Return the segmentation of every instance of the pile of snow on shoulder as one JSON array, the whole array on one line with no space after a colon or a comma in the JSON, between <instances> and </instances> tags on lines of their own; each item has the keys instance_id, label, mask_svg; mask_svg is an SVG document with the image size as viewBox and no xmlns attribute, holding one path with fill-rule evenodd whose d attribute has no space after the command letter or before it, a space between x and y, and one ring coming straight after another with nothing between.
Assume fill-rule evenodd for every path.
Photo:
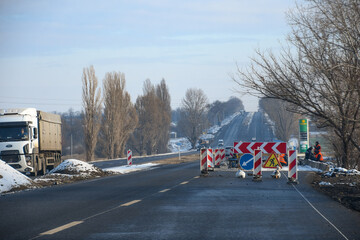
<instances>
[{"instance_id":1,"label":"pile of snow on shoulder","mask_svg":"<svg viewBox=\"0 0 360 240\"><path fill-rule=\"evenodd\" d=\"M171 152L178 152L180 148L181 153L182 152L189 151L191 149L191 145L190 141L186 138L172 138L174 139L170 139L168 144L168 148L170 151Z\"/></svg>"},{"instance_id":2,"label":"pile of snow on shoulder","mask_svg":"<svg viewBox=\"0 0 360 240\"><path fill-rule=\"evenodd\" d=\"M22 188L22 187L26 188L30 187L33 183L33 181L29 178L23 174L13 168L4 162L4 161L0 160L0 193L7 192L15 188Z\"/></svg>"},{"instance_id":3,"label":"pile of snow on shoulder","mask_svg":"<svg viewBox=\"0 0 360 240\"><path fill-rule=\"evenodd\" d=\"M227 125L236 117L242 113L239 112L237 112L235 113L230 116L226 118L221 122L220 126L218 125L213 126L209 128L207 132L210 134L215 134L223 127Z\"/></svg>"},{"instance_id":4,"label":"pile of snow on shoulder","mask_svg":"<svg viewBox=\"0 0 360 240\"><path fill-rule=\"evenodd\" d=\"M62 163L52 170L51 169L50 174L53 173L59 173L74 174L89 173L89 174L102 172L102 170L98 168L91 164L87 163L86 162L74 159L69 159L62 162Z\"/></svg>"},{"instance_id":5,"label":"pile of snow on shoulder","mask_svg":"<svg viewBox=\"0 0 360 240\"><path fill-rule=\"evenodd\" d=\"M146 170L148 170L158 165L159 164L151 163L144 163L146 164L134 165L127 165L115 167L109 168L104 169L105 171L118 173L123 174L139 171Z\"/></svg>"}]
</instances>

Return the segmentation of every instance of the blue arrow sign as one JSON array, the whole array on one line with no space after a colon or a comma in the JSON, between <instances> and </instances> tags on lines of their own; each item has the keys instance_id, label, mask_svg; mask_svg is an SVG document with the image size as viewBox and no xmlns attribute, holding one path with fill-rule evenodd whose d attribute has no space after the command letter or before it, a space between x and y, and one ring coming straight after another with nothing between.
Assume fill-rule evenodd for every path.
<instances>
[{"instance_id":1,"label":"blue arrow sign","mask_svg":"<svg viewBox=\"0 0 360 240\"><path fill-rule=\"evenodd\" d=\"M245 170L252 170L254 165L254 159L252 154L244 154L240 159L240 166Z\"/></svg>"}]
</instances>

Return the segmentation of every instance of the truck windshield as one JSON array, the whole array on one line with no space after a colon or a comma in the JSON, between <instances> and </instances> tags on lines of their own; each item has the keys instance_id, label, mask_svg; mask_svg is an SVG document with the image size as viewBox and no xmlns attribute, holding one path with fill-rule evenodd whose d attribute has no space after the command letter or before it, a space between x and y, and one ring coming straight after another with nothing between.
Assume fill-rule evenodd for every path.
<instances>
[{"instance_id":1,"label":"truck windshield","mask_svg":"<svg viewBox=\"0 0 360 240\"><path fill-rule=\"evenodd\" d=\"M0 140L1 142L8 141L19 141L28 140L29 138L29 136L28 127L24 126L1 126L0 129Z\"/></svg>"}]
</instances>

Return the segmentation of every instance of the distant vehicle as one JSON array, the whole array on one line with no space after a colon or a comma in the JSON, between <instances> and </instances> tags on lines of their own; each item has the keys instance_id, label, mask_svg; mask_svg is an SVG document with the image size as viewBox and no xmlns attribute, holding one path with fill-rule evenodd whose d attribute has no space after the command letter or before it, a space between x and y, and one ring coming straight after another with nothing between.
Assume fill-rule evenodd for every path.
<instances>
[{"instance_id":1,"label":"distant vehicle","mask_svg":"<svg viewBox=\"0 0 360 240\"><path fill-rule=\"evenodd\" d=\"M44 174L49 170L55 167L61 163L61 151L62 147L61 126L61 119L60 115L43 112L32 108L26 108L24 109L0 109L0 159L4 161L14 168L21 172L30 173L34 173L35 177L40 172Z\"/></svg>"},{"instance_id":2,"label":"distant vehicle","mask_svg":"<svg viewBox=\"0 0 360 240\"><path fill-rule=\"evenodd\" d=\"M256 141L256 137L253 137L252 140L252 142L255 142Z\"/></svg>"},{"instance_id":3,"label":"distant vehicle","mask_svg":"<svg viewBox=\"0 0 360 240\"><path fill-rule=\"evenodd\" d=\"M218 141L218 145L219 147L223 147L224 146L224 142L223 139L219 139Z\"/></svg>"},{"instance_id":4,"label":"distant vehicle","mask_svg":"<svg viewBox=\"0 0 360 240\"><path fill-rule=\"evenodd\" d=\"M231 146L227 146L226 148L225 146L225 155L226 159L232 158L233 156L233 149L235 149Z\"/></svg>"}]
</instances>

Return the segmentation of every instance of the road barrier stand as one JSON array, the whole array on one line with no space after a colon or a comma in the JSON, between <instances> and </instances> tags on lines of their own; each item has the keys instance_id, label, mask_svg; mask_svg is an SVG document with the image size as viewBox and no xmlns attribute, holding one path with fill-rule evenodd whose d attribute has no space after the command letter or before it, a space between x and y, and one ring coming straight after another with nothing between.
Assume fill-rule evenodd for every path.
<instances>
[{"instance_id":1,"label":"road barrier stand","mask_svg":"<svg viewBox=\"0 0 360 240\"><path fill-rule=\"evenodd\" d=\"M300 183L298 182L297 165L297 151L295 150L289 150L288 159L288 183L292 183L296 184Z\"/></svg>"},{"instance_id":2,"label":"road barrier stand","mask_svg":"<svg viewBox=\"0 0 360 240\"><path fill-rule=\"evenodd\" d=\"M220 149L216 148L215 150L214 148L215 154L215 166L216 168L220 168L221 159L220 156L221 156L220 153Z\"/></svg>"},{"instance_id":3,"label":"road barrier stand","mask_svg":"<svg viewBox=\"0 0 360 240\"><path fill-rule=\"evenodd\" d=\"M223 162L225 159L225 150L226 149L222 148L220 150L220 158L221 160L219 161Z\"/></svg>"},{"instance_id":4,"label":"road barrier stand","mask_svg":"<svg viewBox=\"0 0 360 240\"><path fill-rule=\"evenodd\" d=\"M207 157L208 171L214 171L214 161L213 152L211 148L207 149Z\"/></svg>"},{"instance_id":5,"label":"road barrier stand","mask_svg":"<svg viewBox=\"0 0 360 240\"><path fill-rule=\"evenodd\" d=\"M262 174L261 170L262 160L262 151L258 149L255 149L254 152L254 160L253 177L253 181L262 181Z\"/></svg>"},{"instance_id":6,"label":"road barrier stand","mask_svg":"<svg viewBox=\"0 0 360 240\"><path fill-rule=\"evenodd\" d=\"M127 152L127 165L132 165L132 151L129 149Z\"/></svg>"},{"instance_id":7,"label":"road barrier stand","mask_svg":"<svg viewBox=\"0 0 360 240\"><path fill-rule=\"evenodd\" d=\"M206 175L208 174L207 159L207 152L206 148L202 148L201 150L200 148L200 171L201 175Z\"/></svg>"}]
</instances>

